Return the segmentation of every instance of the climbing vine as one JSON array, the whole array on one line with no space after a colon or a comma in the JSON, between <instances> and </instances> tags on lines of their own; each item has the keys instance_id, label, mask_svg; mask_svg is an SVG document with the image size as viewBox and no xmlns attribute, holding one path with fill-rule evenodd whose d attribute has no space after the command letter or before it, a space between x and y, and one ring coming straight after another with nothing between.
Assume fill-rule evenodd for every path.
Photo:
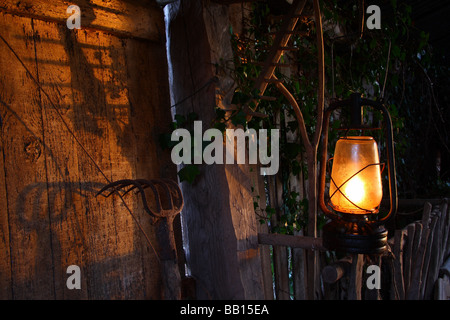
<instances>
[{"instance_id":1,"label":"climbing vine","mask_svg":"<svg viewBox=\"0 0 450 320\"><path fill-rule=\"evenodd\" d=\"M359 92L371 99L383 99L390 112L395 130L397 177L400 197L442 195L450 192L449 172L442 169L438 177L429 154L413 154L415 148L412 143L426 144L437 139L442 153L449 159L449 148L448 115L437 101L437 94L431 79L448 78L448 67L441 64L428 41L428 34L415 28L411 16L411 6L392 0L389 7L382 8L384 18L381 30L366 30L362 13L366 8L360 8L352 2L334 0L321 3L324 23L326 86L326 100L328 104L335 96L344 99L354 92ZM230 120L235 124L256 128L280 128L282 138L280 142L280 175L283 186L283 215L277 225L272 227L274 232L291 233L304 227L306 223L307 202L304 196L289 189L290 179L299 179L304 182L308 177L302 141L296 133L298 128L294 113L290 105L274 86L269 86L264 95L277 98L272 101L259 100L258 111L265 117L254 117L247 123L244 111L237 109L227 120L224 113L219 115L218 122ZM239 106L256 97L257 92L252 91L254 81L262 68L258 62L263 61L273 41L273 32L279 27L281 15L274 14L269 5L263 2L254 2L251 7L251 11L244 19L244 30L238 34L231 29L231 43L234 54L232 76L237 86L232 103ZM317 75L317 51L314 24L305 17L299 27L302 35L292 35L292 44L299 50L282 56L282 62L291 64L290 68L278 68L275 75L284 82L299 103L307 130L312 134L317 116L316 112L318 80ZM384 154L383 131L374 131L367 133L376 137L383 155ZM268 217L260 222L269 221L275 210L269 206L259 215ZM426 172L419 174L413 169L416 162L425 164ZM329 148L339 136L338 130L331 130ZM340 127L342 117L335 117L331 125L333 129ZM370 113L365 116L375 122L381 120L381 115ZM424 129L428 136L417 134ZM260 210L255 201L255 210ZM287 139L290 134L295 138Z\"/></svg>"}]
</instances>

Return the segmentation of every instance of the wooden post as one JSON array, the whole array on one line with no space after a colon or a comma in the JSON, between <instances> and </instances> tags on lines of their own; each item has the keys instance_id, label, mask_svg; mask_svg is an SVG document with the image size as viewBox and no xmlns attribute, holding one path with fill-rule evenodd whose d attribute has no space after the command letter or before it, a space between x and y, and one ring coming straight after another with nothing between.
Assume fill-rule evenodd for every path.
<instances>
[{"instance_id":1,"label":"wooden post","mask_svg":"<svg viewBox=\"0 0 450 320\"><path fill-rule=\"evenodd\" d=\"M185 204L182 214L184 241L187 246L186 259L190 275L196 279L197 299L263 299L264 295L260 255L257 240L257 222L253 206L249 165L227 164L229 165L215 164L213 165L199 165L201 174L194 184L181 183ZM185 115L194 111L203 123L203 130L207 130L216 116L215 108L218 104L226 107L229 101L222 101L223 92L232 91L234 83L228 75L220 74L217 83L210 80L217 76L215 65L222 60L232 60L229 31L228 6L197 0L193 1L180 1L166 5L166 24L168 37L172 84L171 93L172 101L176 105L173 111Z\"/></svg>"},{"instance_id":2,"label":"wooden post","mask_svg":"<svg viewBox=\"0 0 450 320\"><path fill-rule=\"evenodd\" d=\"M362 279L362 275L364 263L364 255L360 254L355 254L352 258L352 263L350 268L349 279L348 300L361 300Z\"/></svg>"}]
</instances>

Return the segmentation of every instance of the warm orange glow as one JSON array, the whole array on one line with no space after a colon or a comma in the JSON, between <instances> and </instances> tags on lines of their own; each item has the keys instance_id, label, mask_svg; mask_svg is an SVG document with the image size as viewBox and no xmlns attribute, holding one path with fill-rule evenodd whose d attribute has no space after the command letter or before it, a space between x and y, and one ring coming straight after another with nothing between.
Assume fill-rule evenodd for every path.
<instances>
[{"instance_id":1,"label":"warm orange glow","mask_svg":"<svg viewBox=\"0 0 450 320\"><path fill-rule=\"evenodd\" d=\"M334 181L330 181L330 192L331 202L335 210L341 212L359 214L376 213L382 197L382 190L380 169L380 165L372 165L366 168L354 176L353 175L368 165L379 163L378 149L376 142L372 137L362 136L357 136L353 137L347 137L339 139L336 145L331 176ZM342 186L336 192L337 186Z\"/></svg>"}]
</instances>

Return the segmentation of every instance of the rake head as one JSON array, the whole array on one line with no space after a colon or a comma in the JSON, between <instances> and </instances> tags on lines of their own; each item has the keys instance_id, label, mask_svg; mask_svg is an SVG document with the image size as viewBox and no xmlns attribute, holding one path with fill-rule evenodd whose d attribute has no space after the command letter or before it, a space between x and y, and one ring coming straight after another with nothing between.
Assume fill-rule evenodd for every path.
<instances>
[{"instance_id":1,"label":"rake head","mask_svg":"<svg viewBox=\"0 0 450 320\"><path fill-rule=\"evenodd\" d=\"M129 179L124 179L113 182L105 186L98 192L96 196L100 195L107 197L115 193L119 193L122 197L131 191L136 190L141 196L141 197L145 211L151 216L155 218L173 218L183 209L184 203L181 191L177 183L168 179L150 179L152 180L138 179L133 180ZM154 195L156 209L150 209L145 192L149 187ZM108 189L109 193L104 194Z\"/></svg>"}]
</instances>

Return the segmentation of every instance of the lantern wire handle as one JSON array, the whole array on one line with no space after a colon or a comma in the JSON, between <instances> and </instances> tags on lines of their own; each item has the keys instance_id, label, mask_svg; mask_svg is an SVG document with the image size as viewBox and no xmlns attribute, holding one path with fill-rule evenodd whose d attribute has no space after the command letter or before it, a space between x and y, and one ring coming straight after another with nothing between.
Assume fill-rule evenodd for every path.
<instances>
[{"instance_id":1,"label":"lantern wire handle","mask_svg":"<svg viewBox=\"0 0 450 320\"><path fill-rule=\"evenodd\" d=\"M380 97L382 101L383 100L384 100L385 89L388 75L390 59L391 47L391 39L389 39L389 43L388 52L386 68L385 76L383 86Z\"/></svg>"},{"instance_id":2,"label":"lantern wire handle","mask_svg":"<svg viewBox=\"0 0 450 320\"><path fill-rule=\"evenodd\" d=\"M369 167L377 165L382 166L381 172L383 172L385 167L385 163L372 163L374 164L369 164L362 168L352 175L347 179L339 186L338 187L336 183L330 174L330 178L333 183L337 189L336 189L330 197L328 201L328 204L330 204L331 198L339 191L344 197L344 198L357 208L361 210L365 211L368 213L373 213L373 211L363 208L357 205L346 196L340 189L350 180L361 172ZM328 163L329 161L334 158L329 158Z\"/></svg>"}]
</instances>

